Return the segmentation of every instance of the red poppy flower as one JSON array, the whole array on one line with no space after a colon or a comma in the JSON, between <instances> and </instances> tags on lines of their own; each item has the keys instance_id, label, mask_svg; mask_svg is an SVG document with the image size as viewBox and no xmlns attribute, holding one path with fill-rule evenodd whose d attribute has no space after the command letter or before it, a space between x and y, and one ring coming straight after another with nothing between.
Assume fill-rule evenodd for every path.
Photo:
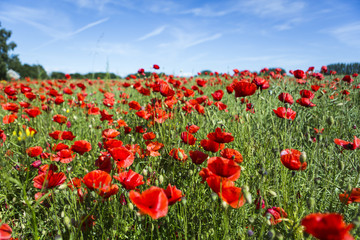
<instances>
[{"instance_id":1,"label":"red poppy flower","mask_svg":"<svg viewBox=\"0 0 360 240\"><path fill-rule=\"evenodd\" d=\"M3 122L4 124L8 124L12 123L18 118L17 115L13 114L11 115L7 115L3 117Z\"/></svg>"},{"instance_id":2,"label":"red poppy flower","mask_svg":"<svg viewBox=\"0 0 360 240\"><path fill-rule=\"evenodd\" d=\"M5 86L4 92L9 96L13 96L17 94L17 91L13 88L11 86L7 86L6 88Z\"/></svg>"},{"instance_id":3,"label":"red poppy flower","mask_svg":"<svg viewBox=\"0 0 360 240\"><path fill-rule=\"evenodd\" d=\"M286 218L287 216L287 214L284 209L283 209L279 207L273 207L266 210L265 214L269 214L271 216L270 221L272 225L275 225L281 222L283 218Z\"/></svg>"},{"instance_id":4,"label":"red poppy flower","mask_svg":"<svg viewBox=\"0 0 360 240\"><path fill-rule=\"evenodd\" d=\"M354 140L353 142L349 142L339 139L334 139L335 144L336 144L343 147L346 150L354 150L358 148L359 148L360 144L360 139L355 136L354 135Z\"/></svg>"},{"instance_id":5,"label":"red poppy flower","mask_svg":"<svg viewBox=\"0 0 360 240\"><path fill-rule=\"evenodd\" d=\"M304 79L306 75L305 74L303 70L296 70L292 72L294 73L293 74L295 78L300 79Z\"/></svg>"},{"instance_id":6,"label":"red poppy flower","mask_svg":"<svg viewBox=\"0 0 360 240\"><path fill-rule=\"evenodd\" d=\"M346 204L349 204L355 202L360 202L360 188L353 188L350 194L350 195L345 192L344 194L339 194L339 197L340 201Z\"/></svg>"},{"instance_id":7,"label":"red poppy flower","mask_svg":"<svg viewBox=\"0 0 360 240\"><path fill-rule=\"evenodd\" d=\"M0 229L0 239L3 240L7 240L12 239L11 236L12 232L12 228L9 225L4 223L5 224L1 224ZM1 219L0 221L1 223Z\"/></svg>"},{"instance_id":8,"label":"red poppy flower","mask_svg":"<svg viewBox=\"0 0 360 240\"><path fill-rule=\"evenodd\" d=\"M60 105L61 104L65 101L62 95L58 95L58 97L57 95L54 101L56 105Z\"/></svg>"},{"instance_id":9,"label":"red poppy flower","mask_svg":"<svg viewBox=\"0 0 360 240\"><path fill-rule=\"evenodd\" d=\"M171 156L175 159L181 161L186 161L188 157L185 153L183 149L179 148L173 148L169 153L170 157Z\"/></svg>"},{"instance_id":10,"label":"red poppy flower","mask_svg":"<svg viewBox=\"0 0 360 240\"><path fill-rule=\"evenodd\" d=\"M111 184L112 177L111 179L111 177L107 172L99 170L95 170L88 173L83 177L83 181L86 186L91 190L95 190L98 194L104 198L107 198L111 196L116 194L119 190L117 185L115 184Z\"/></svg>"},{"instance_id":11,"label":"red poppy flower","mask_svg":"<svg viewBox=\"0 0 360 240\"><path fill-rule=\"evenodd\" d=\"M155 64L153 66L154 69L158 70L160 68L159 65Z\"/></svg>"},{"instance_id":12,"label":"red poppy flower","mask_svg":"<svg viewBox=\"0 0 360 240\"><path fill-rule=\"evenodd\" d=\"M34 187L40 189L50 189L60 185L64 183L66 179L66 177L64 173L62 172L56 173L51 170L48 170L48 171L44 173L37 176L33 179L34 183Z\"/></svg>"},{"instance_id":13,"label":"red poppy flower","mask_svg":"<svg viewBox=\"0 0 360 240\"><path fill-rule=\"evenodd\" d=\"M124 188L128 190L134 190L136 187L141 185L144 184L143 177L143 176L135 172L130 169L127 173L126 171L120 173L119 176L114 176L115 179L119 181Z\"/></svg>"},{"instance_id":14,"label":"red poppy flower","mask_svg":"<svg viewBox=\"0 0 360 240\"><path fill-rule=\"evenodd\" d=\"M121 140L113 139L108 139L110 140L105 139L103 140L107 140L102 143L105 145L103 145L106 150L107 148L107 150L111 148L121 147L123 146L123 142Z\"/></svg>"},{"instance_id":15,"label":"red poppy flower","mask_svg":"<svg viewBox=\"0 0 360 240\"><path fill-rule=\"evenodd\" d=\"M67 122L67 117L59 114L53 116L53 121L59 123L59 124L63 124Z\"/></svg>"},{"instance_id":16,"label":"red poppy flower","mask_svg":"<svg viewBox=\"0 0 360 240\"><path fill-rule=\"evenodd\" d=\"M39 108L35 107L36 108L28 109L24 109L24 111L29 117L34 118L41 114L41 112Z\"/></svg>"},{"instance_id":17,"label":"red poppy flower","mask_svg":"<svg viewBox=\"0 0 360 240\"><path fill-rule=\"evenodd\" d=\"M0 140L4 141L0 144L0 146L3 146L3 144L6 140L6 135L3 130L0 129Z\"/></svg>"},{"instance_id":18,"label":"red poppy flower","mask_svg":"<svg viewBox=\"0 0 360 240\"><path fill-rule=\"evenodd\" d=\"M204 152L199 151L195 150L197 151L189 151L189 154L191 159L193 163L199 165L203 163L208 157L208 154L202 153Z\"/></svg>"},{"instance_id":19,"label":"red poppy flower","mask_svg":"<svg viewBox=\"0 0 360 240\"><path fill-rule=\"evenodd\" d=\"M208 139L204 139L200 141L200 143L204 150L213 152L214 153L218 151L219 149L223 149L224 148L224 144L220 144L212 140Z\"/></svg>"},{"instance_id":20,"label":"red poppy flower","mask_svg":"<svg viewBox=\"0 0 360 240\"><path fill-rule=\"evenodd\" d=\"M222 177L226 178L232 181L236 181L240 176L241 168L238 164L231 160L225 158L219 157L212 157L207 160L208 168L208 169L216 175Z\"/></svg>"},{"instance_id":21,"label":"red poppy flower","mask_svg":"<svg viewBox=\"0 0 360 240\"><path fill-rule=\"evenodd\" d=\"M300 94L302 98L306 98L313 99L315 95L314 94L314 93L309 90L303 89L305 90L301 90L300 93Z\"/></svg>"},{"instance_id":22,"label":"red poppy flower","mask_svg":"<svg viewBox=\"0 0 360 240\"><path fill-rule=\"evenodd\" d=\"M215 129L215 132L209 133L207 136L209 139L218 143L228 143L233 141L234 139L234 138L231 134L221 130L219 127Z\"/></svg>"},{"instance_id":23,"label":"red poppy flower","mask_svg":"<svg viewBox=\"0 0 360 240\"><path fill-rule=\"evenodd\" d=\"M315 85L311 85L311 89L315 92L317 92L320 88L322 86Z\"/></svg>"},{"instance_id":24,"label":"red poppy flower","mask_svg":"<svg viewBox=\"0 0 360 240\"><path fill-rule=\"evenodd\" d=\"M296 101L296 102L302 106L307 107L313 107L317 106L315 104L311 102L309 98L301 98Z\"/></svg>"},{"instance_id":25,"label":"red poppy flower","mask_svg":"<svg viewBox=\"0 0 360 240\"><path fill-rule=\"evenodd\" d=\"M305 170L307 166L307 163L305 162L302 163L300 160L301 152L295 149L286 149L282 151L281 150L280 156L282 164L287 168L291 170Z\"/></svg>"},{"instance_id":26,"label":"red poppy flower","mask_svg":"<svg viewBox=\"0 0 360 240\"><path fill-rule=\"evenodd\" d=\"M130 111L132 109L136 110L140 110L141 109L141 105L136 101L132 101L128 103L128 104L130 108Z\"/></svg>"},{"instance_id":27,"label":"red poppy flower","mask_svg":"<svg viewBox=\"0 0 360 240\"><path fill-rule=\"evenodd\" d=\"M91 115L99 115L100 113L100 109L97 107L92 107L88 109L88 114Z\"/></svg>"},{"instance_id":28,"label":"red poppy flower","mask_svg":"<svg viewBox=\"0 0 360 240\"><path fill-rule=\"evenodd\" d=\"M279 107L277 110L273 109L274 113L280 118L286 118L284 119L294 120L296 116L296 112L291 109L291 108Z\"/></svg>"},{"instance_id":29,"label":"red poppy flower","mask_svg":"<svg viewBox=\"0 0 360 240\"><path fill-rule=\"evenodd\" d=\"M5 110L10 111L14 113L18 112L19 108L19 107L20 106L15 103L4 103L6 104L2 104L2 108Z\"/></svg>"},{"instance_id":30,"label":"red poppy flower","mask_svg":"<svg viewBox=\"0 0 360 240\"><path fill-rule=\"evenodd\" d=\"M60 140L68 140L72 141L76 136L75 137L71 131L63 131L61 135Z\"/></svg>"},{"instance_id":31,"label":"red poppy flower","mask_svg":"<svg viewBox=\"0 0 360 240\"><path fill-rule=\"evenodd\" d=\"M257 88L256 84L243 81L241 81L234 84L233 87L235 91L235 97L243 97L252 95L256 92Z\"/></svg>"},{"instance_id":32,"label":"red poppy flower","mask_svg":"<svg viewBox=\"0 0 360 240\"><path fill-rule=\"evenodd\" d=\"M132 165L135 158L134 154L126 148L124 147L115 147L117 148L112 148L108 149L109 152L114 160L115 160L118 167L118 168L122 168L124 169Z\"/></svg>"},{"instance_id":33,"label":"red poppy flower","mask_svg":"<svg viewBox=\"0 0 360 240\"><path fill-rule=\"evenodd\" d=\"M282 102L287 103L291 105L294 103L293 97L288 93L281 93L278 97L278 99Z\"/></svg>"},{"instance_id":34,"label":"red poppy flower","mask_svg":"<svg viewBox=\"0 0 360 240\"><path fill-rule=\"evenodd\" d=\"M40 155L43 151L43 148L39 146L34 146L36 147L29 147L26 151L27 155L30 157L36 157Z\"/></svg>"},{"instance_id":35,"label":"red poppy flower","mask_svg":"<svg viewBox=\"0 0 360 240\"><path fill-rule=\"evenodd\" d=\"M74 159L76 155L72 155L72 151L68 149L65 149L58 151L56 154L51 157L51 161L54 161L64 163L69 163Z\"/></svg>"},{"instance_id":36,"label":"red poppy flower","mask_svg":"<svg viewBox=\"0 0 360 240\"><path fill-rule=\"evenodd\" d=\"M75 141L73 145L71 146L70 150L80 154L81 155L82 155L86 152L88 152L92 149L91 145L88 141L84 140L78 140L80 141Z\"/></svg>"},{"instance_id":37,"label":"red poppy flower","mask_svg":"<svg viewBox=\"0 0 360 240\"><path fill-rule=\"evenodd\" d=\"M156 219L166 216L168 211L168 199L163 189L153 186L149 189L148 189L141 193L141 194L135 191L130 191L129 197L131 201L135 204L140 211L140 213L149 215L151 218Z\"/></svg>"},{"instance_id":38,"label":"red poppy flower","mask_svg":"<svg viewBox=\"0 0 360 240\"><path fill-rule=\"evenodd\" d=\"M218 90L211 94L215 102L216 101L221 101L222 98L224 94L223 90L219 89L221 90Z\"/></svg>"},{"instance_id":39,"label":"red poppy flower","mask_svg":"<svg viewBox=\"0 0 360 240\"><path fill-rule=\"evenodd\" d=\"M100 111L101 116L100 120L102 121L106 121L106 120L110 122L114 121L113 120L112 117L113 119L113 115L108 114L108 113L105 109Z\"/></svg>"},{"instance_id":40,"label":"red poppy flower","mask_svg":"<svg viewBox=\"0 0 360 240\"><path fill-rule=\"evenodd\" d=\"M308 215L301 220L301 225L305 227L304 231L321 240L335 239L338 240L352 240L354 239L349 232L353 227L352 223L348 225L343 221L343 217L339 214L335 213L314 213Z\"/></svg>"},{"instance_id":41,"label":"red poppy flower","mask_svg":"<svg viewBox=\"0 0 360 240\"><path fill-rule=\"evenodd\" d=\"M174 204L179 201L181 201L182 196L182 191L176 188L176 186L171 186L170 182L169 184L165 190L164 191L168 199L168 205L170 206Z\"/></svg>"},{"instance_id":42,"label":"red poppy flower","mask_svg":"<svg viewBox=\"0 0 360 240\"><path fill-rule=\"evenodd\" d=\"M69 149L69 146L65 144L61 143L57 143L59 144L54 144L54 147L53 145L52 150L56 152L60 151L64 149Z\"/></svg>"},{"instance_id":43,"label":"red poppy flower","mask_svg":"<svg viewBox=\"0 0 360 240\"><path fill-rule=\"evenodd\" d=\"M102 131L102 137L108 139L118 137L116 136L120 135L120 132L116 131L118 130L112 129L106 129Z\"/></svg>"},{"instance_id":44,"label":"red poppy flower","mask_svg":"<svg viewBox=\"0 0 360 240\"><path fill-rule=\"evenodd\" d=\"M228 94L232 94L233 90L234 91L233 87L229 85L230 86L226 86L226 91L227 89Z\"/></svg>"},{"instance_id":45,"label":"red poppy flower","mask_svg":"<svg viewBox=\"0 0 360 240\"><path fill-rule=\"evenodd\" d=\"M209 186L214 192L218 194L221 199L227 203L233 208L238 208L244 205L245 201L243 193L241 188L237 187L234 186L234 182L231 181L225 178L222 178L218 176L211 176L206 179L207 182Z\"/></svg>"},{"instance_id":46,"label":"red poppy flower","mask_svg":"<svg viewBox=\"0 0 360 240\"><path fill-rule=\"evenodd\" d=\"M186 128L187 131L192 134L197 132L197 131L201 128L196 125L187 125Z\"/></svg>"},{"instance_id":47,"label":"red poppy flower","mask_svg":"<svg viewBox=\"0 0 360 240\"><path fill-rule=\"evenodd\" d=\"M241 153L234 149L226 148L224 149L220 152L220 155L224 158L232 160L236 162L237 163L241 163L243 162L243 158L241 154Z\"/></svg>"},{"instance_id":48,"label":"red poppy flower","mask_svg":"<svg viewBox=\"0 0 360 240\"><path fill-rule=\"evenodd\" d=\"M194 145L197 139L190 133L188 132L182 132L181 134L181 138L182 140L185 144Z\"/></svg>"},{"instance_id":49,"label":"red poppy flower","mask_svg":"<svg viewBox=\"0 0 360 240\"><path fill-rule=\"evenodd\" d=\"M151 132L149 132L144 134L143 135L143 139L146 140L152 140L156 138L156 137L155 133Z\"/></svg>"},{"instance_id":50,"label":"red poppy flower","mask_svg":"<svg viewBox=\"0 0 360 240\"><path fill-rule=\"evenodd\" d=\"M168 83L164 82L161 82L160 85L160 94L165 97L173 96L175 95L175 91L170 87Z\"/></svg>"}]
</instances>

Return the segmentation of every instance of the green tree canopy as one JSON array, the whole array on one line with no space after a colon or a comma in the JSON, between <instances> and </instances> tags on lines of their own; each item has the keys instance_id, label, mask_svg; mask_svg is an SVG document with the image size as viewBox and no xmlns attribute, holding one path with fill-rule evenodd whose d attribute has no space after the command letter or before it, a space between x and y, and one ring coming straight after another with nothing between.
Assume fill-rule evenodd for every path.
<instances>
[{"instance_id":1,"label":"green tree canopy","mask_svg":"<svg viewBox=\"0 0 360 240\"><path fill-rule=\"evenodd\" d=\"M6 74L8 67L9 62L11 58L11 57L9 54L10 51L14 50L14 49L17 45L13 42L9 42L8 44L8 41L11 36L11 31L9 31L1 27L1 21L0 23L0 79L6 79Z\"/></svg>"}]
</instances>

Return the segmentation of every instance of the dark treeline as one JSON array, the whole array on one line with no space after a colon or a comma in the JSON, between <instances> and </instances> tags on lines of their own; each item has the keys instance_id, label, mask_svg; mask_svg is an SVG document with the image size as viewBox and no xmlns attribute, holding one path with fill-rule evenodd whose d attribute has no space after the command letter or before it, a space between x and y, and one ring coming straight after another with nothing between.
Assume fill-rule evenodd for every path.
<instances>
[{"instance_id":1,"label":"dark treeline","mask_svg":"<svg viewBox=\"0 0 360 240\"><path fill-rule=\"evenodd\" d=\"M71 79L111 79L116 79L121 78L121 77L113 73L99 72L94 72L96 73L91 73L83 74L77 73L69 74L71 77ZM65 73L61 72L52 72L49 77L52 79L64 79L65 77Z\"/></svg>"},{"instance_id":2,"label":"dark treeline","mask_svg":"<svg viewBox=\"0 0 360 240\"><path fill-rule=\"evenodd\" d=\"M328 69L328 75L330 71L336 71L338 75L339 74L342 74L347 75L355 73L360 73L360 63L334 63L336 64L331 64L327 65Z\"/></svg>"}]
</instances>

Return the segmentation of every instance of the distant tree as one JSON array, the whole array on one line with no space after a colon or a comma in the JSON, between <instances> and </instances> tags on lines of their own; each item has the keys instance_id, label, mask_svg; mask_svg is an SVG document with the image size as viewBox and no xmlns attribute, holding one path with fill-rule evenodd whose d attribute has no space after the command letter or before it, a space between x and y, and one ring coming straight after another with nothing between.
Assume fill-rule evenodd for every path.
<instances>
[{"instance_id":1,"label":"distant tree","mask_svg":"<svg viewBox=\"0 0 360 240\"><path fill-rule=\"evenodd\" d=\"M11 36L11 31L7 31L7 30L1 27L1 21L0 24L0 79L6 79L6 73L8 69L9 60L11 59L11 56L9 56L9 52L13 50L17 45L13 42L7 43L7 42Z\"/></svg>"},{"instance_id":2,"label":"distant tree","mask_svg":"<svg viewBox=\"0 0 360 240\"><path fill-rule=\"evenodd\" d=\"M202 72L201 70L201 75L208 75L213 71L207 70L203 70Z\"/></svg>"},{"instance_id":3,"label":"distant tree","mask_svg":"<svg viewBox=\"0 0 360 240\"><path fill-rule=\"evenodd\" d=\"M61 72L51 72L50 77L52 79L65 79L65 73Z\"/></svg>"},{"instance_id":4,"label":"distant tree","mask_svg":"<svg viewBox=\"0 0 360 240\"><path fill-rule=\"evenodd\" d=\"M281 75L287 72L286 71L286 70L282 68L278 68L272 67L274 68L269 68L269 71L268 71L264 74L267 75L271 72L274 72L275 74L276 70L277 69L281 69L281 73L280 71Z\"/></svg>"},{"instance_id":5,"label":"distant tree","mask_svg":"<svg viewBox=\"0 0 360 240\"><path fill-rule=\"evenodd\" d=\"M330 74L330 71L336 71L338 75L339 74L347 74L360 73L360 63L356 62L358 63L339 63L331 64L327 65L328 69L327 75L328 74Z\"/></svg>"}]
</instances>

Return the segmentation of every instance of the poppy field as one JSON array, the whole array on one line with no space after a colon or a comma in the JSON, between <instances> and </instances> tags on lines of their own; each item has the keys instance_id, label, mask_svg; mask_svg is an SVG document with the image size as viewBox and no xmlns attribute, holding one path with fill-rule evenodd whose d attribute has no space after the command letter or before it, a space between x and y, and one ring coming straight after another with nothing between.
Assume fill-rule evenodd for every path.
<instances>
[{"instance_id":1,"label":"poppy field","mask_svg":"<svg viewBox=\"0 0 360 240\"><path fill-rule=\"evenodd\" d=\"M306 71L300 70L290 71L289 75L281 74L281 69L271 72L266 67L257 73L235 69L231 74L208 72L190 77L181 77L159 73L159 66L154 64L151 76L145 78L143 69L125 79L73 79L67 74L65 79L6 81L0 82L0 172L0 239L340 239L356 239L360 234L360 183L359 149L360 145L360 81L357 73L350 75L339 75L323 66L317 73L312 66Z\"/></svg>"}]
</instances>

